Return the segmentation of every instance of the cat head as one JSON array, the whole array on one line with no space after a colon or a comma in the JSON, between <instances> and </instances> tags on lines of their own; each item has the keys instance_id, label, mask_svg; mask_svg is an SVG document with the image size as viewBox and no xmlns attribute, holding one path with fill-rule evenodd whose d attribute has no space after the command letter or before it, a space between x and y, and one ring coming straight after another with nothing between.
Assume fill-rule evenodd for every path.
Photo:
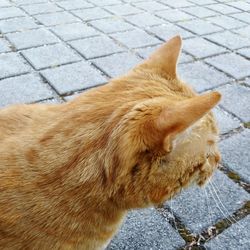
<instances>
[{"instance_id":1,"label":"cat head","mask_svg":"<svg viewBox=\"0 0 250 250\"><path fill-rule=\"evenodd\" d=\"M217 92L212 92L201 95L196 94L193 90L178 78L176 68L182 42L180 37L176 36L162 46L145 61L137 66L126 75L111 82L111 89L115 92L117 88L121 93L125 91L126 102L117 102L117 107L112 116L116 122L111 135L107 153L111 161L107 170L107 175L113 185L112 194L120 200L124 199L125 206L132 207L141 207L154 204L159 204L173 196L183 188L193 183L203 185L213 173L220 159L220 154L217 147L218 131L211 109L219 102L221 95Z\"/></svg>"}]
</instances>

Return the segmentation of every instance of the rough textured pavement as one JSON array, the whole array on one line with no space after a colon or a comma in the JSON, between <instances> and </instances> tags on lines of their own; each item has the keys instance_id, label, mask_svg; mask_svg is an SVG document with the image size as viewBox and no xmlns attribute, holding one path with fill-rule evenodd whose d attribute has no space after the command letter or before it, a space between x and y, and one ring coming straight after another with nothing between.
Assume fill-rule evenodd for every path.
<instances>
[{"instance_id":1,"label":"rough textured pavement","mask_svg":"<svg viewBox=\"0 0 250 250\"><path fill-rule=\"evenodd\" d=\"M189 249L250 249L250 223L248 214L250 213L250 176L250 60L250 1L220 0L52 0L0 0L0 106L18 103L51 102L63 102L71 99L74 95L87 89L105 83L110 78L125 72L146 57L159 45L176 34L181 34L183 38L183 52L180 59L179 74L199 92L216 89L223 93L223 100L215 112L221 128L221 139L220 146L223 156L222 166L215 175L212 182L205 189L191 188L160 208L131 212L120 231L107 249L163 249L167 250L184 248Z\"/></svg>"}]
</instances>

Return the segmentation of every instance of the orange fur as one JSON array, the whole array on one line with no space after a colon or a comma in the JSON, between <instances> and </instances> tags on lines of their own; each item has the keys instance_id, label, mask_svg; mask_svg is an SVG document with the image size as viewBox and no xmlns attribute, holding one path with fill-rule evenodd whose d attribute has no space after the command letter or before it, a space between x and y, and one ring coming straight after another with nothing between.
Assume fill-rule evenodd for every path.
<instances>
[{"instance_id":1,"label":"orange fur","mask_svg":"<svg viewBox=\"0 0 250 250\"><path fill-rule=\"evenodd\" d=\"M69 103L57 105L16 105L0 110L0 249L103 249L118 229L128 209L152 206L163 202L191 183L204 184L214 170L219 159L219 154L216 144L218 132L211 110L220 99L219 93L210 93L199 96L176 76L176 66L181 46L181 37L174 37L157 51L147 60L123 76L113 80L107 85L88 91Z\"/></svg>"}]
</instances>

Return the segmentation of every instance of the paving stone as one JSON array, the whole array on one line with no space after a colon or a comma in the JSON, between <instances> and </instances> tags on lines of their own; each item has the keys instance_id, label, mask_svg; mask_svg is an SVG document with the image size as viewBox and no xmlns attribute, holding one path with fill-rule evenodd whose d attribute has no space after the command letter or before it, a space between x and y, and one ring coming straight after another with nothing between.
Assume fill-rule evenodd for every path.
<instances>
[{"instance_id":1,"label":"paving stone","mask_svg":"<svg viewBox=\"0 0 250 250\"><path fill-rule=\"evenodd\" d=\"M207 22L203 20L199 19L200 20L193 20L182 22L179 23L179 25L188 30L199 35L203 35L216 32L221 30L223 29L219 27Z\"/></svg>"},{"instance_id":2,"label":"paving stone","mask_svg":"<svg viewBox=\"0 0 250 250\"><path fill-rule=\"evenodd\" d=\"M132 6L128 4L121 4L119 5L107 6L106 9L107 10L117 15L123 16L124 15L134 14L142 12L141 10Z\"/></svg>"},{"instance_id":3,"label":"paving stone","mask_svg":"<svg viewBox=\"0 0 250 250\"><path fill-rule=\"evenodd\" d=\"M215 12L204 7L200 6L196 6L192 7L184 8L183 11L199 18L203 18L217 15L218 13Z\"/></svg>"},{"instance_id":4,"label":"paving stone","mask_svg":"<svg viewBox=\"0 0 250 250\"><path fill-rule=\"evenodd\" d=\"M245 79L245 83L250 86L250 78L246 78L248 79Z\"/></svg>"},{"instance_id":5,"label":"paving stone","mask_svg":"<svg viewBox=\"0 0 250 250\"><path fill-rule=\"evenodd\" d=\"M10 53L6 54L1 54L0 57L0 79L4 78L21 74L26 73L30 70L30 68L27 64L18 54L14 53Z\"/></svg>"},{"instance_id":6,"label":"paving stone","mask_svg":"<svg viewBox=\"0 0 250 250\"><path fill-rule=\"evenodd\" d=\"M59 11L63 11L63 9L52 3L39 3L41 4L26 5L22 7L23 9L31 15L33 15L45 13L55 12Z\"/></svg>"},{"instance_id":7,"label":"paving stone","mask_svg":"<svg viewBox=\"0 0 250 250\"><path fill-rule=\"evenodd\" d=\"M45 70L41 72L43 76L47 79L49 83L53 85L60 94L63 94L68 92L93 87L104 83L108 80L103 76L88 63L83 61L82 62L66 65L50 69Z\"/></svg>"},{"instance_id":8,"label":"paving stone","mask_svg":"<svg viewBox=\"0 0 250 250\"><path fill-rule=\"evenodd\" d=\"M246 48L244 49L240 49L236 52L247 58L250 59L250 48Z\"/></svg>"},{"instance_id":9,"label":"paving stone","mask_svg":"<svg viewBox=\"0 0 250 250\"><path fill-rule=\"evenodd\" d=\"M222 163L227 167L237 173L245 180L250 183L250 164L249 166L250 158L249 152L250 136L250 131L249 129L245 129L244 131L238 134L236 134L220 142L220 148L222 155Z\"/></svg>"},{"instance_id":10,"label":"paving stone","mask_svg":"<svg viewBox=\"0 0 250 250\"><path fill-rule=\"evenodd\" d=\"M102 36L93 37L70 42L71 46L73 47L80 53L85 57L89 59L90 58L99 57L107 55L118 52L124 51L124 49L116 44L114 41L106 36L102 35Z\"/></svg>"},{"instance_id":11,"label":"paving stone","mask_svg":"<svg viewBox=\"0 0 250 250\"><path fill-rule=\"evenodd\" d=\"M171 7L175 8L179 8L191 6L195 5L193 3L186 0L177 0L179 1L173 0L164 1L166 0L161 0L159 1Z\"/></svg>"},{"instance_id":12,"label":"paving stone","mask_svg":"<svg viewBox=\"0 0 250 250\"><path fill-rule=\"evenodd\" d=\"M21 32L15 33L11 33L7 35L6 35L10 42L14 45L16 49L24 49L43 45L56 43L60 41L59 39L50 32L45 29L35 29L37 30L32 30Z\"/></svg>"},{"instance_id":13,"label":"paving stone","mask_svg":"<svg viewBox=\"0 0 250 250\"><path fill-rule=\"evenodd\" d=\"M179 65L178 69L179 75L182 79L193 87L194 87L196 91L201 92L210 89L227 82L231 79L226 76L226 75L210 67L202 62L196 62Z\"/></svg>"},{"instance_id":14,"label":"paving stone","mask_svg":"<svg viewBox=\"0 0 250 250\"><path fill-rule=\"evenodd\" d=\"M154 37L146 33L145 31L139 30L135 30L119 33L114 34L111 36L123 44L130 48L135 48L140 47L157 44L161 42L161 41Z\"/></svg>"},{"instance_id":15,"label":"paving stone","mask_svg":"<svg viewBox=\"0 0 250 250\"><path fill-rule=\"evenodd\" d=\"M250 13L248 12L240 12L242 13L232 14L231 17L233 17L246 23L250 24Z\"/></svg>"},{"instance_id":16,"label":"paving stone","mask_svg":"<svg viewBox=\"0 0 250 250\"><path fill-rule=\"evenodd\" d=\"M201 58L210 56L214 55L219 54L226 51L226 49L208 41L200 37L196 37L194 38L188 39L183 42L183 50L194 56L197 58Z\"/></svg>"},{"instance_id":17,"label":"paving stone","mask_svg":"<svg viewBox=\"0 0 250 250\"><path fill-rule=\"evenodd\" d=\"M36 48L34 48L22 51L22 53L29 62L37 69L41 69L49 67L54 67L63 64L74 62L81 60L81 58L72 51L72 50L61 44L55 44L57 45L52 45Z\"/></svg>"},{"instance_id":18,"label":"paving stone","mask_svg":"<svg viewBox=\"0 0 250 250\"><path fill-rule=\"evenodd\" d=\"M156 250L176 249L179 248L185 244L185 242L181 237L162 217L154 208L148 208L150 209L137 210L130 212L125 220L123 225L118 233L107 248L107 250L114 250L121 249L128 250L132 249L143 250L147 249Z\"/></svg>"},{"instance_id":19,"label":"paving stone","mask_svg":"<svg viewBox=\"0 0 250 250\"><path fill-rule=\"evenodd\" d=\"M238 79L245 77L250 75L250 70L249 72L250 65L250 61L238 55L231 53L229 54L220 55L212 58L210 58L206 59L206 61L215 67L229 74L235 78ZM236 66L237 63L237 68Z\"/></svg>"},{"instance_id":20,"label":"paving stone","mask_svg":"<svg viewBox=\"0 0 250 250\"><path fill-rule=\"evenodd\" d=\"M250 26L247 26L239 29L235 29L234 32L240 34L240 35L249 39L250 39Z\"/></svg>"},{"instance_id":21,"label":"paving stone","mask_svg":"<svg viewBox=\"0 0 250 250\"><path fill-rule=\"evenodd\" d=\"M192 56L188 55L183 52L182 52L179 58L178 63L180 64L190 62L194 60Z\"/></svg>"},{"instance_id":22,"label":"paving stone","mask_svg":"<svg viewBox=\"0 0 250 250\"><path fill-rule=\"evenodd\" d=\"M109 17L112 15L106 11L105 10L100 8L101 7L95 7L97 8L92 8L81 10L75 10L71 12L73 13L84 21L87 21L100 19L104 18Z\"/></svg>"},{"instance_id":23,"label":"paving stone","mask_svg":"<svg viewBox=\"0 0 250 250\"><path fill-rule=\"evenodd\" d=\"M106 33L111 33L119 31L124 31L135 28L130 24L117 17L118 18L109 18L93 21L90 22L93 26Z\"/></svg>"},{"instance_id":24,"label":"paving stone","mask_svg":"<svg viewBox=\"0 0 250 250\"><path fill-rule=\"evenodd\" d=\"M127 20L131 23L140 27L144 27L151 26L164 23L167 22L149 13L140 13L142 14L131 15L128 17L126 17L126 21Z\"/></svg>"},{"instance_id":25,"label":"paving stone","mask_svg":"<svg viewBox=\"0 0 250 250\"><path fill-rule=\"evenodd\" d=\"M224 31L224 32L207 35L206 38L223 46L232 50L237 49L244 47L250 46L250 39L238 35L229 31Z\"/></svg>"},{"instance_id":26,"label":"paving stone","mask_svg":"<svg viewBox=\"0 0 250 250\"><path fill-rule=\"evenodd\" d=\"M28 17L22 17L18 18L14 18L5 20L1 20L0 23L0 31L3 33L14 32L18 31L22 31L30 29L37 28L38 26L33 20L32 18Z\"/></svg>"},{"instance_id":27,"label":"paving stone","mask_svg":"<svg viewBox=\"0 0 250 250\"><path fill-rule=\"evenodd\" d=\"M218 126L219 126L220 134L224 134L227 133L232 130L236 128L240 127L240 121L229 114L223 110L217 107L217 108L214 109L213 112L216 118Z\"/></svg>"},{"instance_id":28,"label":"paving stone","mask_svg":"<svg viewBox=\"0 0 250 250\"><path fill-rule=\"evenodd\" d=\"M135 6L146 11L154 12L159 10L168 9L169 9L169 7L163 4L159 3L155 1L148 1L146 2L142 2L134 3Z\"/></svg>"},{"instance_id":29,"label":"paving stone","mask_svg":"<svg viewBox=\"0 0 250 250\"><path fill-rule=\"evenodd\" d=\"M25 16L25 13L23 11L16 7L8 7L6 8L0 8L0 20L3 19L17 17Z\"/></svg>"},{"instance_id":30,"label":"paving stone","mask_svg":"<svg viewBox=\"0 0 250 250\"><path fill-rule=\"evenodd\" d=\"M94 7L94 5L84 0L69 0L71 1L67 0L69 1L61 1L57 3L59 6L67 10L80 9Z\"/></svg>"},{"instance_id":31,"label":"paving stone","mask_svg":"<svg viewBox=\"0 0 250 250\"><path fill-rule=\"evenodd\" d=\"M210 22L215 24L219 26L220 26L225 29L232 29L239 28L246 25L246 24L234 18L232 18L228 16L214 16L216 17L211 17L206 20L210 21Z\"/></svg>"},{"instance_id":32,"label":"paving stone","mask_svg":"<svg viewBox=\"0 0 250 250\"><path fill-rule=\"evenodd\" d=\"M83 23L73 23L71 24L65 24L56 26L51 28L51 30L57 34L60 38L66 41L83 38L92 36L100 34L100 32L99 32L93 28Z\"/></svg>"},{"instance_id":33,"label":"paving stone","mask_svg":"<svg viewBox=\"0 0 250 250\"><path fill-rule=\"evenodd\" d=\"M55 98L51 98L53 99L48 99L37 102L37 103L42 104L56 104L63 103L63 101L58 98L59 99Z\"/></svg>"},{"instance_id":34,"label":"paving stone","mask_svg":"<svg viewBox=\"0 0 250 250\"><path fill-rule=\"evenodd\" d=\"M0 53L7 52L11 51L11 46L5 39L1 38L0 39Z\"/></svg>"},{"instance_id":35,"label":"paving stone","mask_svg":"<svg viewBox=\"0 0 250 250\"><path fill-rule=\"evenodd\" d=\"M36 19L43 24L47 26L51 26L59 24L70 23L77 22L80 20L71 14L67 12L55 12L57 13L44 14L40 14L35 16Z\"/></svg>"},{"instance_id":36,"label":"paving stone","mask_svg":"<svg viewBox=\"0 0 250 250\"><path fill-rule=\"evenodd\" d=\"M250 89L241 85L237 84L233 84L231 85L227 85L217 89L222 93L222 100L220 104L227 110L239 117L239 118L245 122L249 122L250 120L250 107L249 103L250 97Z\"/></svg>"},{"instance_id":37,"label":"paving stone","mask_svg":"<svg viewBox=\"0 0 250 250\"><path fill-rule=\"evenodd\" d=\"M212 249L221 250L226 250L224 249L232 250L236 249L243 250L248 250L250 247L249 233L250 231L250 215L249 215L245 217L245 218L238 222L234 224L219 235L215 238L211 240L207 243L205 245L207 250L214 250Z\"/></svg>"},{"instance_id":38,"label":"paving stone","mask_svg":"<svg viewBox=\"0 0 250 250\"><path fill-rule=\"evenodd\" d=\"M53 95L52 91L43 83L40 77L34 74L27 74L29 75L24 75L6 79L0 81L1 94L0 101L0 106L6 106L11 104L22 103L29 103L48 98L52 97Z\"/></svg>"},{"instance_id":39,"label":"paving stone","mask_svg":"<svg viewBox=\"0 0 250 250\"><path fill-rule=\"evenodd\" d=\"M11 5L11 3L7 0L1 0L0 5L0 7L10 7Z\"/></svg>"},{"instance_id":40,"label":"paving stone","mask_svg":"<svg viewBox=\"0 0 250 250\"><path fill-rule=\"evenodd\" d=\"M226 15L239 12L239 11L240 10L235 8L222 3L218 4L214 4L207 6L206 7L213 10Z\"/></svg>"},{"instance_id":41,"label":"paving stone","mask_svg":"<svg viewBox=\"0 0 250 250\"><path fill-rule=\"evenodd\" d=\"M241 10L246 11L250 11L250 4L244 1L235 1L231 2L228 2L227 4Z\"/></svg>"},{"instance_id":42,"label":"paving stone","mask_svg":"<svg viewBox=\"0 0 250 250\"><path fill-rule=\"evenodd\" d=\"M168 40L174 36L179 35L181 35L182 38L187 38L192 37L195 35L190 32L183 29L173 24L162 24L164 25L156 26L155 26L147 28L148 31L154 34L165 41Z\"/></svg>"},{"instance_id":43,"label":"paving stone","mask_svg":"<svg viewBox=\"0 0 250 250\"><path fill-rule=\"evenodd\" d=\"M127 53L116 54L92 60L93 62L107 74L112 77L116 77L122 74L126 73L141 61L140 59L133 54L126 52Z\"/></svg>"},{"instance_id":44,"label":"paving stone","mask_svg":"<svg viewBox=\"0 0 250 250\"><path fill-rule=\"evenodd\" d=\"M23 6L24 5L39 3L49 2L47 1L49 0L12 0L12 2L13 2L17 5Z\"/></svg>"},{"instance_id":45,"label":"paving stone","mask_svg":"<svg viewBox=\"0 0 250 250\"><path fill-rule=\"evenodd\" d=\"M177 9L169 9L167 10L159 11L155 13L158 16L170 22L174 22L183 21L187 20L194 19L194 16L192 16L184 12Z\"/></svg>"},{"instance_id":46,"label":"paving stone","mask_svg":"<svg viewBox=\"0 0 250 250\"><path fill-rule=\"evenodd\" d=\"M104 0L106 1L100 0L87 0L90 2L98 6L106 6L110 5L121 4L121 1L117 0Z\"/></svg>"},{"instance_id":47,"label":"paving stone","mask_svg":"<svg viewBox=\"0 0 250 250\"><path fill-rule=\"evenodd\" d=\"M179 195L171 201L171 200L166 203L181 220L191 231L195 233L199 233L203 230L214 224L218 221L230 215L238 209L242 207L246 201L250 198L250 195L243 189L226 176L225 174L217 170L213 176L209 184L205 187L201 188L194 186L185 190Z\"/></svg>"},{"instance_id":48,"label":"paving stone","mask_svg":"<svg viewBox=\"0 0 250 250\"><path fill-rule=\"evenodd\" d=\"M216 1L212 0L201 0L203 1L197 0L189 0L189 1L198 5L211 5L217 3Z\"/></svg>"}]
</instances>

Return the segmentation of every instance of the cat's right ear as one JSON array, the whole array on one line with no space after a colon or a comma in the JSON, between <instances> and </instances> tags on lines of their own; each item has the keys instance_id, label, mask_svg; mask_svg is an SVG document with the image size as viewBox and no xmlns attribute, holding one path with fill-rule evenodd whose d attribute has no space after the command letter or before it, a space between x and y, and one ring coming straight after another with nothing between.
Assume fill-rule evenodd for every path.
<instances>
[{"instance_id":1,"label":"cat's right ear","mask_svg":"<svg viewBox=\"0 0 250 250\"><path fill-rule=\"evenodd\" d=\"M177 66L178 60L181 50L182 44L182 40L180 36L176 36L172 38L167 42L161 46L146 60L139 66L143 68L148 68L156 70L158 73L162 73L170 78L175 79L177 76Z\"/></svg>"},{"instance_id":2,"label":"cat's right ear","mask_svg":"<svg viewBox=\"0 0 250 250\"><path fill-rule=\"evenodd\" d=\"M220 93L216 92L212 92L198 96L193 97L183 101L179 102L173 106L164 108L156 121L156 126L158 131L161 131L160 134L164 135L165 138L174 136L179 133L185 130L191 126L206 114L218 103L221 98Z\"/></svg>"}]
</instances>

